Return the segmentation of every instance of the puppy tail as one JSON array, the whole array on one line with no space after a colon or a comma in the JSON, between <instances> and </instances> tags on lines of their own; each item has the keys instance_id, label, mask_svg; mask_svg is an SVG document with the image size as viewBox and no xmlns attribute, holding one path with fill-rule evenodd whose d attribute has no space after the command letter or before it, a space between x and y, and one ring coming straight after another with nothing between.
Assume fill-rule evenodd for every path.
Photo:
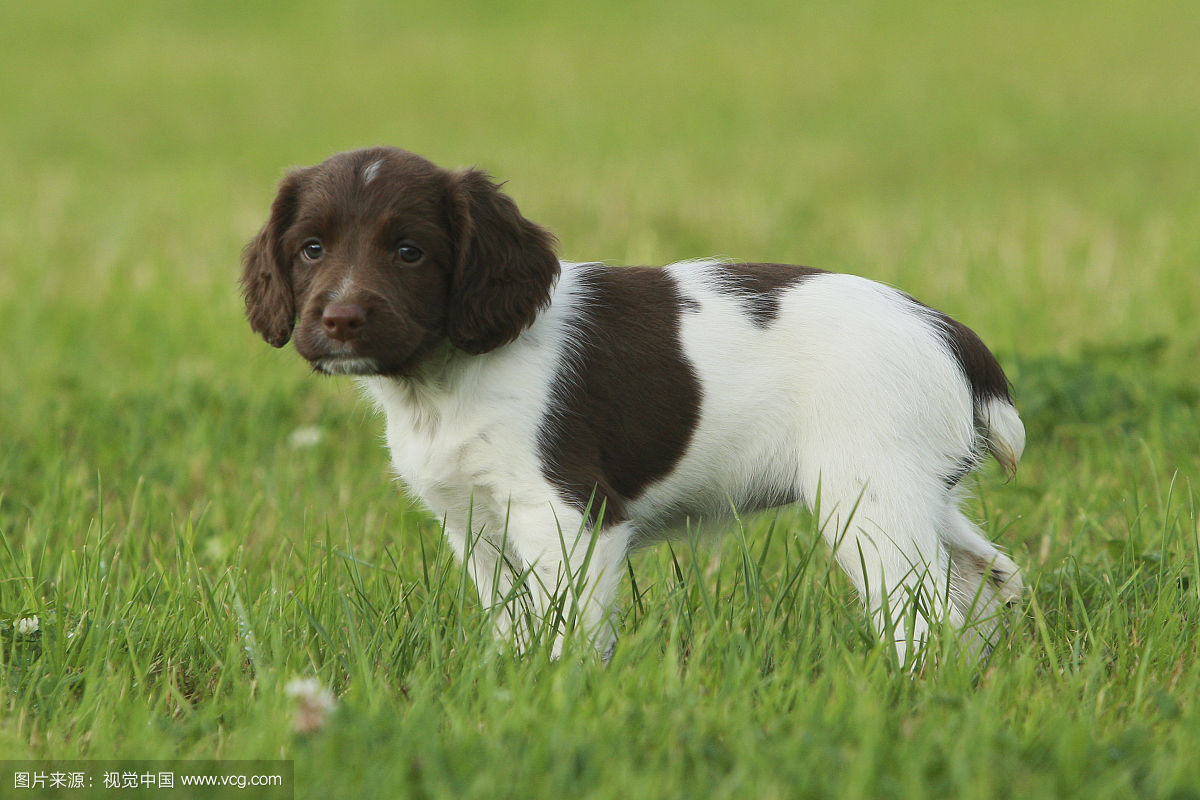
<instances>
[{"instance_id":1,"label":"puppy tail","mask_svg":"<svg viewBox=\"0 0 1200 800\"><path fill-rule=\"evenodd\" d=\"M1014 474L1025 445L1025 429L1011 398L1008 381L997 359L972 330L941 312L926 307L941 331L969 386L973 399L975 428L987 449L999 462L1009 477Z\"/></svg>"},{"instance_id":2,"label":"puppy tail","mask_svg":"<svg viewBox=\"0 0 1200 800\"><path fill-rule=\"evenodd\" d=\"M988 450L996 459L1010 478L1014 475L1025 446L1025 430L1017 410L1009 399L998 397L991 397L985 399L977 405L976 416L977 424Z\"/></svg>"}]
</instances>

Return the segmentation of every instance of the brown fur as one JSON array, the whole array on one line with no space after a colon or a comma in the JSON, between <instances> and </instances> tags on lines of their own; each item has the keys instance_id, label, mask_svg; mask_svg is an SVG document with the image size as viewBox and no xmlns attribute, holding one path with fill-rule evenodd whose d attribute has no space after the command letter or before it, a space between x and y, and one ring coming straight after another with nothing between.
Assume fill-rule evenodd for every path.
<instances>
[{"instance_id":1,"label":"brown fur","mask_svg":"<svg viewBox=\"0 0 1200 800\"><path fill-rule=\"evenodd\" d=\"M585 291L593 303L577 337L592 344L561 368L554 390L556 402L545 423L539 445L546 476L572 505L582 510L590 500L593 520L603 504L606 521L624 520L623 502L638 497L647 486L669 473L683 455L700 417L700 388L695 373L681 353L680 322L682 299L672 278L660 269L596 267L587 274Z\"/></svg>"},{"instance_id":2,"label":"brown fur","mask_svg":"<svg viewBox=\"0 0 1200 800\"><path fill-rule=\"evenodd\" d=\"M552 235L520 215L516 206L485 173L475 170L447 171L414 154L389 147L338 154L315 167L293 171L281 182L266 225L244 251L242 283L248 321L269 343L280 348L295 335L297 349L319 369L326 359L348 354L350 348L327 335L330 321L325 314L336 298L339 314L350 313L356 324L352 354L378 362L380 374L409 375L446 339L468 353L483 353L513 341L549 301L549 291L559 270ZM396 248L402 242L414 243L423 255L416 264L400 261ZM319 241L325 250L318 264L305 261L300 249L309 241ZM339 296L339 286L353 273L355 288L350 297Z\"/></svg>"}]
</instances>

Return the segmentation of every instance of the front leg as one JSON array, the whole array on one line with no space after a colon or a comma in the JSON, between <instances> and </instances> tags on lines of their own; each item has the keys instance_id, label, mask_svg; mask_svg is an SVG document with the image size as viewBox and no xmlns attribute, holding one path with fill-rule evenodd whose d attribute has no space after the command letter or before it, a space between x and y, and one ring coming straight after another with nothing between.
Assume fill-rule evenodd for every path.
<instances>
[{"instance_id":1,"label":"front leg","mask_svg":"<svg viewBox=\"0 0 1200 800\"><path fill-rule=\"evenodd\" d=\"M497 540L485 531L468 534L465 529L445 525L444 532L448 542L476 588L482 607L495 615L495 633L498 640L503 641L509 638L513 629L514 607L518 602L514 588L521 569L519 559L508 542L503 537Z\"/></svg>"},{"instance_id":2,"label":"front leg","mask_svg":"<svg viewBox=\"0 0 1200 800\"><path fill-rule=\"evenodd\" d=\"M534 505L510 508L508 539L526 573L525 584L530 602L525 617L544 633L555 635L551 656L557 658L561 653L564 637L569 630L580 630L604 658L609 656L616 640L613 606L633 528L628 523L604 526L597 530L577 510L557 503L541 507ZM523 649L531 643L527 638L518 644ZM518 634L529 634L518 626Z\"/></svg>"}]
</instances>

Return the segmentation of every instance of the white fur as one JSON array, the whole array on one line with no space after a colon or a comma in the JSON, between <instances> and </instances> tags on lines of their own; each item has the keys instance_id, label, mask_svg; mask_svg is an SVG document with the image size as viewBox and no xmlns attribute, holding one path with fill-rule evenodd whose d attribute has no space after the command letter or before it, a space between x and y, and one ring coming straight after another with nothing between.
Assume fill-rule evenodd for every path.
<instances>
[{"instance_id":1,"label":"white fur","mask_svg":"<svg viewBox=\"0 0 1200 800\"><path fill-rule=\"evenodd\" d=\"M988 435L987 440L988 448L1010 476L1014 473L1023 452L1025 441L1025 430L1016 410L1011 404L993 399L988 402L983 410L985 416Z\"/></svg>"},{"instance_id":2,"label":"white fur","mask_svg":"<svg viewBox=\"0 0 1200 800\"><path fill-rule=\"evenodd\" d=\"M330 304L341 302L355 291L357 286L354 276L354 271L353 267L347 268L343 277L330 299Z\"/></svg>"},{"instance_id":3,"label":"white fur","mask_svg":"<svg viewBox=\"0 0 1200 800\"><path fill-rule=\"evenodd\" d=\"M380 158L372 162L364 168L362 175L362 181L364 186L368 185L377 177L379 169L383 163L384 159Z\"/></svg>"},{"instance_id":4,"label":"white fur","mask_svg":"<svg viewBox=\"0 0 1200 800\"><path fill-rule=\"evenodd\" d=\"M959 496L945 481L979 445L974 419L985 421L987 444L1007 468L1016 466L1025 437L1015 408L995 399L976 414L969 385L943 337L923 308L894 290L861 277L817 274L780 291L778 316L766 327L756 326L735 297L717 284L714 262L687 262L666 267L683 296L699 306L682 314L681 349L699 379L702 401L698 426L675 469L626 505L629 522L607 527L591 541L583 516L544 478L537 438L557 371L586 343L575 341L575 322L588 303L578 282L587 266L565 263L549 308L514 343L474 357L446 348L421 375L412 379L365 378L364 384L388 420L386 437L396 473L445 525L446 534L468 565L485 603L492 604L513 590L511 568L533 570L534 611L546 610L555 590L576 579L572 605L602 651L613 639L609 613L629 545L659 538L664 528L715 517L764 497L794 497L821 508L819 523L837 558L883 628L886 615L898 621L913 596L921 597L928 616L917 615L914 636L920 642L938 618L965 625L972 610L992 610L1021 591L1018 570L959 510ZM987 581L989 569L1004 576L1000 592ZM501 611L501 629L515 621Z\"/></svg>"}]
</instances>

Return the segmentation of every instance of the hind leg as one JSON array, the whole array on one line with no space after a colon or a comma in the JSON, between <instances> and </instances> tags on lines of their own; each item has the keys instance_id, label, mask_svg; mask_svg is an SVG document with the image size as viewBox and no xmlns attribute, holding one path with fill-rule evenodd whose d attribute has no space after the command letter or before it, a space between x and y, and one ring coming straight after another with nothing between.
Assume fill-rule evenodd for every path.
<instances>
[{"instance_id":1,"label":"hind leg","mask_svg":"<svg viewBox=\"0 0 1200 800\"><path fill-rule=\"evenodd\" d=\"M902 664L928 640L931 627L945 619L961 624L956 609L947 601L946 578L950 566L937 529L943 508L933 487L924 488L909 479L880 475L860 479L821 474L818 488L805 496L818 498L819 524L835 558L859 592L869 610L879 635L892 638Z\"/></svg>"},{"instance_id":2,"label":"hind leg","mask_svg":"<svg viewBox=\"0 0 1200 800\"><path fill-rule=\"evenodd\" d=\"M1004 621L1003 610L1019 601L1023 590L1023 582L1019 568L1011 558L996 547L973 522L964 515L959 506L961 495L955 490L948 493L943 522L938 532L950 558L950 600L963 620L964 632L972 642L975 650L981 654L989 651Z\"/></svg>"}]
</instances>

